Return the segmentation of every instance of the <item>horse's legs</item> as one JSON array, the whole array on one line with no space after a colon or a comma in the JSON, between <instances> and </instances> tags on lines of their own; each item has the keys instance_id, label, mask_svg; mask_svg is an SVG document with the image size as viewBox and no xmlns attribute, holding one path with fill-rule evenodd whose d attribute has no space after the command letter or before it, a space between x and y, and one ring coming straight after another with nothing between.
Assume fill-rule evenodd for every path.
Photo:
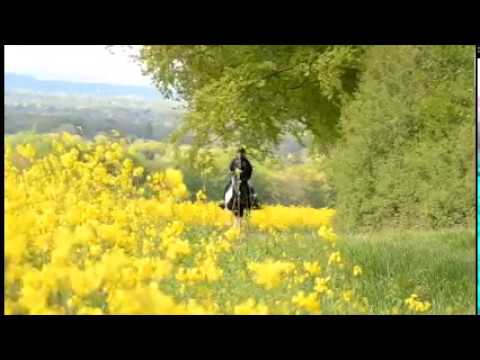
<instances>
[{"instance_id":1,"label":"horse's legs","mask_svg":"<svg viewBox=\"0 0 480 360\"><path fill-rule=\"evenodd\" d=\"M234 219L235 219L234 221L234 225L236 228L240 228L241 226L241 218L237 216L235 216Z\"/></svg>"},{"instance_id":2,"label":"horse's legs","mask_svg":"<svg viewBox=\"0 0 480 360\"><path fill-rule=\"evenodd\" d=\"M240 227L243 228L244 228L245 221L244 217L240 217L239 220L240 218L239 222L240 220Z\"/></svg>"}]
</instances>

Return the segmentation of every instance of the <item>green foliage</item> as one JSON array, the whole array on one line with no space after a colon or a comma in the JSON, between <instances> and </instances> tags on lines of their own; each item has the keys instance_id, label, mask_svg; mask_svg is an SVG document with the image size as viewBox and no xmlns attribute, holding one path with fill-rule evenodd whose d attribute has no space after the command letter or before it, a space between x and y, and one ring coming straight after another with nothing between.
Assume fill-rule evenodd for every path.
<instances>
[{"instance_id":1,"label":"green foliage","mask_svg":"<svg viewBox=\"0 0 480 360\"><path fill-rule=\"evenodd\" d=\"M359 283L357 291L364 296L368 297L370 304L370 312L374 314L385 314L395 306L403 308L402 300L414 293L418 294L421 298L431 299L432 305L432 314L470 314L475 312L475 233L473 228L467 229L454 228L449 230L423 231L401 231L393 230L368 234L351 234L345 235L345 241L338 242L338 248L352 263L361 265L363 270L363 281Z\"/></svg>"},{"instance_id":2,"label":"green foliage","mask_svg":"<svg viewBox=\"0 0 480 360\"><path fill-rule=\"evenodd\" d=\"M188 111L178 129L179 113L141 103L125 106L111 101L96 103L94 113L87 109L70 110L77 100L66 104L54 97L39 101L26 95L12 95L6 110L6 132L31 129L34 123L39 134L70 125L82 125L84 137L91 138L99 132L115 128L130 135L157 138L167 136L175 129L171 138L177 145L135 142L130 155L150 172L173 166L181 170L192 196L202 188L212 200L220 200L228 180L228 165L238 145L245 145L254 167L253 183L262 202L335 207L338 211L338 225L345 228L400 226L434 228L470 224L474 215L474 141L473 46L169 46L143 46L140 60L165 96L186 100ZM307 148L286 159L285 139L295 139ZM320 153L328 156L318 160L314 155ZM191 146L177 146L180 140ZM321 176L328 170L328 181Z\"/></svg>"},{"instance_id":3,"label":"green foliage","mask_svg":"<svg viewBox=\"0 0 480 360\"><path fill-rule=\"evenodd\" d=\"M232 147L224 149L213 147L199 151L196 157L192 157L191 146L187 145L178 146L168 143L138 140L127 146L127 157L132 159L136 165L144 167L147 174L171 168L179 169L183 174L185 184L190 192L191 200L195 200L195 195L199 190L203 190L211 200L218 201L223 198L224 189L229 180L229 165L237 149ZM262 203L274 203L320 207L328 207L332 205L333 193L322 170L324 159L303 157L266 157L261 160L251 158L254 171L251 182L254 186ZM37 149L40 158L52 151L51 139L48 135L26 132L5 136L5 143L13 149L18 145L30 143ZM104 138L122 138L108 134Z\"/></svg>"},{"instance_id":4,"label":"green foliage","mask_svg":"<svg viewBox=\"0 0 480 360\"><path fill-rule=\"evenodd\" d=\"M178 140L188 133L192 133L194 137L193 144L197 147L219 140L224 144L246 144L265 152L277 144L284 134L293 134L300 140L304 138L306 133L314 134L317 146L325 148L335 140L338 135L336 127L342 104L350 97L356 86L362 49L356 46L282 45L267 46L251 45L219 45L213 46L158 45L142 47L140 58L146 69L166 97L179 96L188 102L189 109L182 126L176 133L172 140Z\"/></svg>"},{"instance_id":5,"label":"green foliage","mask_svg":"<svg viewBox=\"0 0 480 360\"><path fill-rule=\"evenodd\" d=\"M475 234L473 229L452 229L436 231L383 232L370 235L364 234L345 235L336 245L337 249L348 262L347 269L351 269L352 265L359 265L362 269L362 275L357 278L350 276L332 277L332 288L337 289L353 290L357 299L367 298L368 302L367 314L391 314L396 307L399 314L409 313L403 301L415 293L432 304L431 314L475 314ZM223 306L233 298L244 300L250 297L267 301L274 299L289 303L298 290L309 292L313 286L313 279L308 279L298 287L288 287L287 283L268 291L251 281L250 274L244 272L247 261L260 261L269 257L274 259L294 261L300 269L303 261L319 261L325 276L327 259L325 245L312 230L299 230L281 231L273 236L251 230L236 244L234 251L220 256L219 263L224 271L222 279L217 283L207 286L214 293L219 305ZM346 310L338 308L334 301L323 301L321 310L323 314L345 314ZM208 235L211 230L198 227L189 232L188 241L192 243ZM195 297L196 288L192 288L181 298ZM172 281L171 292L176 291L176 283ZM341 296L339 290L336 296Z\"/></svg>"},{"instance_id":6,"label":"green foliage","mask_svg":"<svg viewBox=\"0 0 480 360\"><path fill-rule=\"evenodd\" d=\"M274 159L268 158L269 161L253 162L255 174L253 181L252 181L262 201L269 203L277 203L287 205L299 205L317 207L332 207L334 196L333 190L327 182L323 169L323 159L308 158L297 163L286 158Z\"/></svg>"},{"instance_id":7,"label":"green foliage","mask_svg":"<svg viewBox=\"0 0 480 360\"><path fill-rule=\"evenodd\" d=\"M331 177L337 192L336 206L340 222L345 228L361 226L371 227L402 226L445 227L465 223L474 215L474 141L473 46L377 46L369 49L365 56L365 69L355 99L344 108L341 120L342 138L333 154L331 162Z\"/></svg>"}]
</instances>

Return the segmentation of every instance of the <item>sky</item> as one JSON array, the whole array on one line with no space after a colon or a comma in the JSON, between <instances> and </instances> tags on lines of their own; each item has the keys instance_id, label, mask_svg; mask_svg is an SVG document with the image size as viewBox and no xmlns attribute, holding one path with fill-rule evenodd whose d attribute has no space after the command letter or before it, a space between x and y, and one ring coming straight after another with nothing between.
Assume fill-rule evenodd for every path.
<instances>
[{"instance_id":1,"label":"sky","mask_svg":"<svg viewBox=\"0 0 480 360\"><path fill-rule=\"evenodd\" d=\"M140 46L133 46L132 51L124 48L114 48L112 55L112 50L108 50L105 45L5 45L5 72L30 75L42 80L56 80L130 85L153 86L149 78L142 75L140 65L130 57L138 52Z\"/></svg>"}]
</instances>

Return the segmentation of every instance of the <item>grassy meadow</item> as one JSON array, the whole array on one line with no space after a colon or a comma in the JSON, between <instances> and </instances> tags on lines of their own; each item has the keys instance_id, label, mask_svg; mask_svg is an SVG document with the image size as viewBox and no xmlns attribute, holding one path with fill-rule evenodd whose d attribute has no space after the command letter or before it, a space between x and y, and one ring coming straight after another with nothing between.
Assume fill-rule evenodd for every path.
<instances>
[{"instance_id":1,"label":"grassy meadow","mask_svg":"<svg viewBox=\"0 0 480 360\"><path fill-rule=\"evenodd\" d=\"M475 241L473 229L454 228L443 230L378 231L370 233L336 233L334 224L336 209L263 203L263 209L252 212L246 227L240 230L232 227L232 214L221 209L200 190L192 194L185 184L183 172L172 167L153 171L141 165L131 150L132 145L121 139L104 137L90 141L65 133L29 137L28 141L8 138L5 156L6 208L5 277L5 312L9 314L324 314L473 314L475 310Z\"/></svg>"}]
</instances>

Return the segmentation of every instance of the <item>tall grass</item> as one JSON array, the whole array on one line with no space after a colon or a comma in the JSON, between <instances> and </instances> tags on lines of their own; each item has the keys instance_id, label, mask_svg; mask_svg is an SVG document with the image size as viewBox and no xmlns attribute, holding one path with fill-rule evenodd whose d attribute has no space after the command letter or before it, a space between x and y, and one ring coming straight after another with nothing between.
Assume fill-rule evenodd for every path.
<instances>
[{"instance_id":1,"label":"tall grass","mask_svg":"<svg viewBox=\"0 0 480 360\"><path fill-rule=\"evenodd\" d=\"M360 291L370 299L371 312L378 314L384 313L395 306L402 306L398 299L406 299L411 293L416 293L422 298L432 299L432 313L443 314L454 313L471 314L475 313L475 234L474 229L457 228L437 231L412 231L408 232L386 231L379 233L364 235L349 235L338 246L351 261L361 264L364 269L364 281L360 285Z\"/></svg>"},{"instance_id":2,"label":"tall grass","mask_svg":"<svg viewBox=\"0 0 480 360\"><path fill-rule=\"evenodd\" d=\"M386 231L377 234L347 235L338 241L337 247L350 264L359 264L364 272L359 278L345 277L339 285L345 289L354 289L359 298L368 298L368 314L409 314L404 301L415 292L421 299L430 301L433 307L427 314L475 314L475 238L474 229L457 228L438 231L414 231L406 232ZM285 231L278 236L278 240L274 241L266 234L252 231L243 236L236 250L221 260L222 267L226 270L222 281L218 283L219 287L225 290L225 299L234 296L241 299L250 295L260 298L273 295L244 280L240 269L244 269L246 261L254 261L268 257L279 259L285 258L295 261L312 261L324 259L326 250L313 231ZM324 314L340 314L343 310L333 306L324 306L322 310ZM282 298L282 291L286 300L291 295L288 289L282 287L274 291L276 298Z\"/></svg>"}]
</instances>

